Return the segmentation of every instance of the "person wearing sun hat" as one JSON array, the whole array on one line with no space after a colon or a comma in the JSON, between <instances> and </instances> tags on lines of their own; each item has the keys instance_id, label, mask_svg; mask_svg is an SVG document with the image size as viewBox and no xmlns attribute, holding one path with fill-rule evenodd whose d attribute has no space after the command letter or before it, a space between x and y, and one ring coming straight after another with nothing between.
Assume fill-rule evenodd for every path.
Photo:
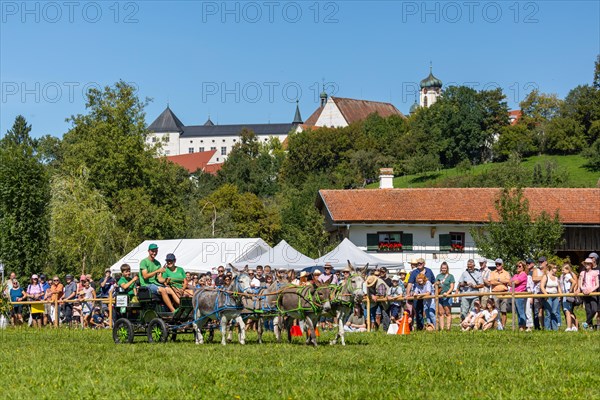
<instances>
[{"instance_id":1,"label":"person wearing sun hat","mask_svg":"<svg viewBox=\"0 0 600 400\"><path fill-rule=\"evenodd\" d=\"M366 278L365 284L367 289L367 294L370 298L370 317L372 326L377 330L380 324L386 332L389 325L389 314L383 309L387 307L387 302L378 302L380 297L387 297L388 285L375 273ZM379 318L375 318L378 316L377 312L379 307L381 307Z\"/></svg>"}]
</instances>

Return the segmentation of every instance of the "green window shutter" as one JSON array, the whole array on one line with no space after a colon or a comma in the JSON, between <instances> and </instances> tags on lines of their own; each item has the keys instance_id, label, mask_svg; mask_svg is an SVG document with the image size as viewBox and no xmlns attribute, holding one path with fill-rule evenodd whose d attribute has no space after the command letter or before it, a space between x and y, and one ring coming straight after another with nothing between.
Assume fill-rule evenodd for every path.
<instances>
[{"instance_id":1,"label":"green window shutter","mask_svg":"<svg viewBox=\"0 0 600 400\"><path fill-rule=\"evenodd\" d=\"M451 249L451 236L448 234L440 234L439 237L439 243L440 251L450 251Z\"/></svg>"},{"instance_id":2,"label":"green window shutter","mask_svg":"<svg viewBox=\"0 0 600 400\"><path fill-rule=\"evenodd\" d=\"M379 245L379 235L377 234L367 234L367 251L378 251Z\"/></svg>"},{"instance_id":3,"label":"green window shutter","mask_svg":"<svg viewBox=\"0 0 600 400\"><path fill-rule=\"evenodd\" d=\"M413 249L413 234L402 233L402 250L405 251L412 251Z\"/></svg>"}]
</instances>

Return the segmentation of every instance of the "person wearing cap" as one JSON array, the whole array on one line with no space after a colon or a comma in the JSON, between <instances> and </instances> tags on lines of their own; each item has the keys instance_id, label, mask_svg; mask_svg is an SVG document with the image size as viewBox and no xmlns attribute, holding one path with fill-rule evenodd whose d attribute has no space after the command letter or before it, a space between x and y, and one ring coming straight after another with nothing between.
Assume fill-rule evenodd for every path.
<instances>
[{"instance_id":1,"label":"person wearing cap","mask_svg":"<svg viewBox=\"0 0 600 400\"><path fill-rule=\"evenodd\" d=\"M43 287L39 281L39 277L36 273L31 276L31 281L27 288L26 292L26 296L29 301L42 301L45 293L44 292ZM41 328L44 311L44 307L42 303L42 305L35 304L31 306L31 317L33 322L33 326Z\"/></svg>"},{"instance_id":2,"label":"person wearing cap","mask_svg":"<svg viewBox=\"0 0 600 400\"><path fill-rule=\"evenodd\" d=\"M597 253L593 252L588 255L588 258L591 258L593 263L593 269L598 269L599 267L599 263L600 257Z\"/></svg>"},{"instance_id":3,"label":"person wearing cap","mask_svg":"<svg viewBox=\"0 0 600 400\"><path fill-rule=\"evenodd\" d=\"M547 271L547 261L546 257L542 256L538 260L538 265L534 267L531 273L531 277L534 285L533 288L533 294L540 294L541 292L540 285L542 278L546 275ZM533 298L534 320L534 326L536 330L540 330L543 325L544 317L544 313L543 298Z\"/></svg>"},{"instance_id":4,"label":"person wearing cap","mask_svg":"<svg viewBox=\"0 0 600 400\"><path fill-rule=\"evenodd\" d=\"M496 269L490 274L490 283L492 291L492 295L496 293L508 292L508 288L511 280L511 274L504 269L504 264L502 259L499 258L495 260ZM496 303L496 307L501 315L501 319L502 329L504 329L506 325L508 306L508 299L500 299L494 296Z\"/></svg>"},{"instance_id":5,"label":"person wearing cap","mask_svg":"<svg viewBox=\"0 0 600 400\"><path fill-rule=\"evenodd\" d=\"M579 284L576 293L582 293L585 295L582 299L586 313L586 320L587 326L591 328L593 325L593 320L597 312L598 312L599 300L598 296L589 296L589 294L600 290L599 275L599 271L593 269L594 262L592 258L588 257L582 263L585 269L579 274Z\"/></svg>"},{"instance_id":6,"label":"person wearing cap","mask_svg":"<svg viewBox=\"0 0 600 400\"><path fill-rule=\"evenodd\" d=\"M165 285L170 286L178 297L191 297L194 293L186 288L188 287L186 275L184 269L176 265L176 258L174 254L170 253L166 255L166 261L167 267L165 272L163 272L162 277L165 281Z\"/></svg>"},{"instance_id":7,"label":"person wearing cap","mask_svg":"<svg viewBox=\"0 0 600 400\"><path fill-rule=\"evenodd\" d=\"M405 287L403 283L397 275L391 278L392 285L388 288L387 295L387 299L389 302L389 309L390 319L392 323L395 323L398 318L402 313L403 298L405 297Z\"/></svg>"},{"instance_id":8,"label":"person wearing cap","mask_svg":"<svg viewBox=\"0 0 600 400\"><path fill-rule=\"evenodd\" d=\"M330 284L338 284L338 279L336 278L338 277L333 274L333 268L331 264L327 262L324 266L324 272L325 273L320 276L319 276L318 280L323 283L329 281Z\"/></svg>"},{"instance_id":9,"label":"person wearing cap","mask_svg":"<svg viewBox=\"0 0 600 400\"><path fill-rule=\"evenodd\" d=\"M167 307L171 312L175 311L171 298L179 300L171 288L166 287L160 282L161 278L160 275L165 272L166 268L159 263L156 259L158 252L158 246L153 243L148 246L148 257L144 259L140 262L140 268L139 275L140 285L148 288L151 293L159 295Z\"/></svg>"},{"instance_id":10,"label":"person wearing cap","mask_svg":"<svg viewBox=\"0 0 600 400\"><path fill-rule=\"evenodd\" d=\"M76 296L77 292L77 285L74 281L74 276L71 274L67 274L65 278L66 282L64 286L63 293L63 300L74 300ZM62 307L64 317L64 321L67 325L71 325L73 317L73 310L74 302L63 302Z\"/></svg>"},{"instance_id":11,"label":"person wearing cap","mask_svg":"<svg viewBox=\"0 0 600 400\"><path fill-rule=\"evenodd\" d=\"M137 287L139 280L138 275L132 276L131 267L127 264L122 264L120 268L121 274L122 274L117 283L118 286L121 293L125 292L130 299L137 295Z\"/></svg>"},{"instance_id":12,"label":"person wearing cap","mask_svg":"<svg viewBox=\"0 0 600 400\"><path fill-rule=\"evenodd\" d=\"M461 275L458 282L458 291L461 293L473 293L473 297L469 296L460 297L461 305L460 315L461 321L464 320L471 309L475 300L479 298L476 295L484 285L481 273L475 269L475 263L473 259L469 259L467 262L467 268Z\"/></svg>"},{"instance_id":13,"label":"person wearing cap","mask_svg":"<svg viewBox=\"0 0 600 400\"><path fill-rule=\"evenodd\" d=\"M111 270L106 268L104 278L100 281L100 292L98 297L103 298L108 298L111 290L114 286L116 283L115 279L112 277Z\"/></svg>"}]
</instances>

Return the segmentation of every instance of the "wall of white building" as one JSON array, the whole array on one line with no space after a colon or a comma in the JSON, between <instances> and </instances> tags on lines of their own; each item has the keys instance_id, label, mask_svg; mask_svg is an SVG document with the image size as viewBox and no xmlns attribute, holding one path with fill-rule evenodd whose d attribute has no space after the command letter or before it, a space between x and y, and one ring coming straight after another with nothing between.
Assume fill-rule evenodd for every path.
<instances>
[{"instance_id":1,"label":"wall of white building","mask_svg":"<svg viewBox=\"0 0 600 400\"><path fill-rule=\"evenodd\" d=\"M474 242L469 230L472 226L466 225L433 225L427 226L406 224L408 225L351 225L348 234L349 240L362 249L367 251L367 234L372 234L380 232L400 232L413 235L413 250L393 253L389 252L368 252L382 259L397 262L404 262L405 269L410 270L410 259L415 258L425 258L427 267L430 267L437 276L441 264L444 260L448 263L450 270L457 280L466 268L467 260L472 258L477 261L481 257L474 246ZM465 232L465 247L463 253L440 251L439 234L448 234L452 232ZM488 261L488 266L494 264Z\"/></svg>"},{"instance_id":2,"label":"wall of white building","mask_svg":"<svg viewBox=\"0 0 600 400\"><path fill-rule=\"evenodd\" d=\"M234 145L240 141L239 135L234 136L194 137L180 137L179 133L176 132L172 133L153 133L148 136L147 143L150 145L156 144L158 141L162 141L162 155L166 155L170 156L184 154L195 153L215 149L216 152L209 162L209 164L224 162L232 150ZM273 135L257 135L258 141L266 144ZM287 135L274 135L282 142L286 139Z\"/></svg>"},{"instance_id":3,"label":"wall of white building","mask_svg":"<svg viewBox=\"0 0 600 400\"><path fill-rule=\"evenodd\" d=\"M320 115L315 124L315 126L324 127L344 127L348 126L348 124L341 112L335 103L332 97L329 97Z\"/></svg>"}]
</instances>

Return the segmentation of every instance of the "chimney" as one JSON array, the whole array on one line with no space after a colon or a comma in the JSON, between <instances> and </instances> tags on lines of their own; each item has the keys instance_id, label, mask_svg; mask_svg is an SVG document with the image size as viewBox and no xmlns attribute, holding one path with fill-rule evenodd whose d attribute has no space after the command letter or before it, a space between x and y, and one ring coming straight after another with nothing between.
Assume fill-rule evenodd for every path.
<instances>
[{"instance_id":1,"label":"chimney","mask_svg":"<svg viewBox=\"0 0 600 400\"><path fill-rule=\"evenodd\" d=\"M393 183L394 174L393 173L393 168L381 168L380 170L380 174L379 178L380 180L380 184L379 188L382 189L389 189L394 188Z\"/></svg>"}]
</instances>

